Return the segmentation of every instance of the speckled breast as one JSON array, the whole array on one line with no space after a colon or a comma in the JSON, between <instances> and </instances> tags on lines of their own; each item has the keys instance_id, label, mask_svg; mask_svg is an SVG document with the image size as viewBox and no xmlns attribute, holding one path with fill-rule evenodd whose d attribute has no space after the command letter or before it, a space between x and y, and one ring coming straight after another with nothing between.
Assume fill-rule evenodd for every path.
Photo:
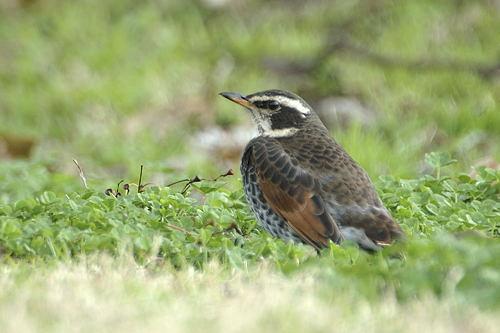
<instances>
[{"instance_id":1,"label":"speckled breast","mask_svg":"<svg viewBox=\"0 0 500 333\"><path fill-rule=\"evenodd\" d=\"M293 241L298 243L302 242L301 238L289 227L284 219L272 210L266 201L260 189L257 179L255 168L249 159L248 153L245 153L241 165L241 172L243 180L244 190L247 200L252 210L258 221L259 225L263 227L266 231L274 237L280 238L286 241Z\"/></svg>"}]
</instances>

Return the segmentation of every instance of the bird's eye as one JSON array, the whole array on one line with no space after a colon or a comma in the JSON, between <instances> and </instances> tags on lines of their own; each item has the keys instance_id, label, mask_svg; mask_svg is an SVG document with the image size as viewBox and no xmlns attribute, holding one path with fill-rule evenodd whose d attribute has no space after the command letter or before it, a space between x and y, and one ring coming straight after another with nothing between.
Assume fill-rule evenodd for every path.
<instances>
[{"instance_id":1,"label":"bird's eye","mask_svg":"<svg viewBox=\"0 0 500 333\"><path fill-rule=\"evenodd\" d=\"M273 111L279 110L280 106L279 102L278 102L274 100L270 100L268 104L268 108Z\"/></svg>"}]
</instances>

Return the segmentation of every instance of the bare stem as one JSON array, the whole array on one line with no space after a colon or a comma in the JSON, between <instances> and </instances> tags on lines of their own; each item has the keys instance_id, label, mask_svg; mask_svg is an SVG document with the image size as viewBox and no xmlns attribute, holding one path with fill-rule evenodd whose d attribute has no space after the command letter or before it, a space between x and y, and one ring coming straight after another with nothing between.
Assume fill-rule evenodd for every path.
<instances>
[{"instance_id":1,"label":"bare stem","mask_svg":"<svg viewBox=\"0 0 500 333\"><path fill-rule=\"evenodd\" d=\"M173 225L169 223L165 223L166 226L175 230L181 231L182 232L193 236L197 236L196 234L180 227Z\"/></svg>"},{"instance_id":2,"label":"bare stem","mask_svg":"<svg viewBox=\"0 0 500 333\"><path fill-rule=\"evenodd\" d=\"M141 192L142 192L142 188L143 186L141 185L143 173L143 165L141 165L140 169L140 173L138 185L138 193Z\"/></svg>"},{"instance_id":3,"label":"bare stem","mask_svg":"<svg viewBox=\"0 0 500 333\"><path fill-rule=\"evenodd\" d=\"M89 188L87 184L86 178L82 169L76 159L73 159L73 161L77 168L78 168L79 176L82 181L85 188L87 189Z\"/></svg>"}]
</instances>

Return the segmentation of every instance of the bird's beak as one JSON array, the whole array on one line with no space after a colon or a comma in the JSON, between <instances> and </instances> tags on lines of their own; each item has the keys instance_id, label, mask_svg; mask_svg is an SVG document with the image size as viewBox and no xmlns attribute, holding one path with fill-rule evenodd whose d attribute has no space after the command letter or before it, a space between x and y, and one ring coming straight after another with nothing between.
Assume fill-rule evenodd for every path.
<instances>
[{"instance_id":1,"label":"bird's beak","mask_svg":"<svg viewBox=\"0 0 500 333\"><path fill-rule=\"evenodd\" d=\"M232 101L245 107L249 109L253 107L253 104L248 101L245 97L239 94L230 92L222 92L218 94Z\"/></svg>"}]
</instances>

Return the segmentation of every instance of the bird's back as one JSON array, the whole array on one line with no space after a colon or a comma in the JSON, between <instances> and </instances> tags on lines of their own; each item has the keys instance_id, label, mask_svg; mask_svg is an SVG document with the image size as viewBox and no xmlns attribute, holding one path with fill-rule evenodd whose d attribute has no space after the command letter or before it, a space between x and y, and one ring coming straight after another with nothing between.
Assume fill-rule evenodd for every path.
<instances>
[{"instance_id":1,"label":"bird's back","mask_svg":"<svg viewBox=\"0 0 500 333\"><path fill-rule=\"evenodd\" d=\"M277 140L287 152L298 160L302 168L320 183L321 195L327 204L330 213L335 221L339 226L345 238L355 241L361 246L370 250L377 250L380 245L385 245L404 236L402 230L392 218L382 203L369 177L363 168L356 163L346 151L331 137L326 128L316 127L311 127L290 138L278 138Z\"/></svg>"}]
</instances>

